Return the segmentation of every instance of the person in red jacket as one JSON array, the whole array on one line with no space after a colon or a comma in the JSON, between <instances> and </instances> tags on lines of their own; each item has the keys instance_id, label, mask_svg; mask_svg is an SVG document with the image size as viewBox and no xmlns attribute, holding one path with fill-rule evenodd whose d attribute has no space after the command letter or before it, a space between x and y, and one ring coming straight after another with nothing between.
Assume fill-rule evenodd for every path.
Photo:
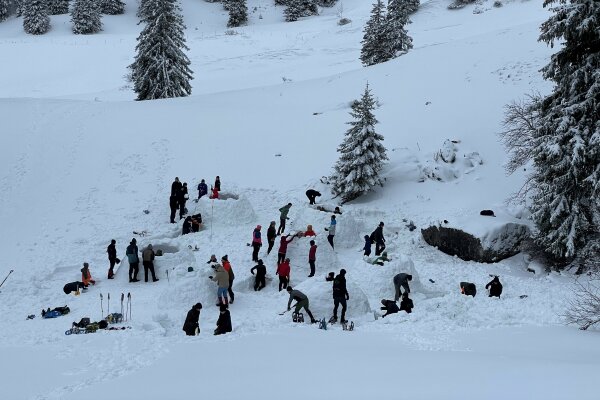
<instances>
[{"instance_id":1,"label":"person in red jacket","mask_svg":"<svg viewBox=\"0 0 600 400\"><path fill-rule=\"evenodd\" d=\"M310 273L307 277L313 277L315 273L315 267L316 257L317 245L316 245L314 240L311 240L310 242L309 257Z\"/></svg>"},{"instance_id":2,"label":"person in red jacket","mask_svg":"<svg viewBox=\"0 0 600 400\"><path fill-rule=\"evenodd\" d=\"M210 197L212 199L219 199L219 189L218 191L217 187L212 187L212 193Z\"/></svg>"},{"instance_id":3,"label":"person in red jacket","mask_svg":"<svg viewBox=\"0 0 600 400\"><path fill-rule=\"evenodd\" d=\"M316 236L316 234L313 229L312 225L308 225L306 231L304 233L304 237L312 237Z\"/></svg>"},{"instance_id":4,"label":"person in red jacket","mask_svg":"<svg viewBox=\"0 0 600 400\"><path fill-rule=\"evenodd\" d=\"M229 303L232 304L234 303L234 293L232 289L233 283L235 276L232 269L230 262L228 261L228 257L229 256L225 255L222 258L222 265L226 272L228 273L229 277L229 282L228 293L230 298Z\"/></svg>"},{"instance_id":5,"label":"person in red jacket","mask_svg":"<svg viewBox=\"0 0 600 400\"><path fill-rule=\"evenodd\" d=\"M262 245L261 232L261 225L257 225L253 232L252 245L253 248L252 259L253 262L258 262L258 256L259 250Z\"/></svg>"},{"instance_id":6,"label":"person in red jacket","mask_svg":"<svg viewBox=\"0 0 600 400\"><path fill-rule=\"evenodd\" d=\"M278 265L276 274L279 276L279 291L283 290L281 289L286 289L289 283L289 278L291 269L290 264L290 259L286 257L285 261Z\"/></svg>"},{"instance_id":7,"label":"person in red jacket","mask_svg":"<svg viewBox=\"0 0 600 400\"><path fill-rule=\"evenodd\" d=\"M287 248L288 244L293 240L295 236L291 236L291 237L288 241L287 238L291 235L281 236L280 246L278 252L278 259L277 264L283 263L286 258Z\"/></svg>"}]
</instances>

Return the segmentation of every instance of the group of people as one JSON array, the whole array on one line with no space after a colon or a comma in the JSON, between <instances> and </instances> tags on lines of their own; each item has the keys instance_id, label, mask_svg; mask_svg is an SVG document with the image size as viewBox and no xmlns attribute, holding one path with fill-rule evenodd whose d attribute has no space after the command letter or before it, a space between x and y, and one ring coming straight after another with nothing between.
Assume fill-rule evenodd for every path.
<instances>
[{"instance_id":1,"label":"group of people","mask_svg":"<svg viewBox=\"0 0 600 400\"><path fill-rule=\"evenodd\" d=\"M186 203L189 198L188 188L186 182L181 183L178 177L176 177L171 186L171 193L169 202L171 211L170 218L170 223L176 223L175 218L177 212L179 209L179 215L180 219L183 219L185 214L187 214ZM209 198L218 200L221 187L220 177L216 176L214 185L211 188L211 194ZM197 201L204 196L208 194L208 186L203 178L197 187L198 195ZM187 233L194 231L192 226L193 220L190 220L190 231Z\"/></svg>"}]
</instances>

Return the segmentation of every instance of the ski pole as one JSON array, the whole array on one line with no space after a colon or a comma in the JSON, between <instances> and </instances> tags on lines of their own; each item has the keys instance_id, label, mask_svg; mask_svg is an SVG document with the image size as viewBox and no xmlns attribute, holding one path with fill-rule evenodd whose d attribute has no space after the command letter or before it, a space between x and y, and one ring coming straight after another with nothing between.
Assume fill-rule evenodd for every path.
<instances>
[{"instance_id":1,"label":"ski pole","mask_svg":"<svg viewBox=\"0 0 600 400\"><path fill-rule=\"evenodd\" d=\"M108 302L107 314L110 314L110 293L108 293L107 298L108 298L107 302Z\"/></svg>"},{"instance_id":2,"label":"ski pole","mask_svg":"<svg viewBox=\"0 0 600 400\"><path fill-rule=\"evenodd\" d=\"M1 284L0 282L0 287L2 287L2 286L6 280L7 280L10 275L14 270L11 269L7 275L2 282Z\"/></svg>"},{"instance_id":3,"label":"ski pole","mask_svg":"<svg viewBox=\"0 0 600 400\"><path fill-rule=\"evenodd\" d=\"M129 291L127 297L128 298L128 302L129 316L129 320L133 319L132 318L132 314L131 309L132 311L131 302L131 295Z\"/></svg>"},{"instance_id":4,"label":"ski pole","mask_svg":"<svg viewBox=\"0 0 600 400\"><path fill-rule=\"evenodd\" d=\"M104 318L103 315L103 296L101 292L100 295L101 305L102 319Z\"/></svg>"},{"instance_id":5,"label":"ski pole","mask_svg":"<svg viewBox=\"0 0 600 400\"><path fill-rule=\"evenodd\" d=\"M169 283L170 283L169 276L169 271L167 268L166 272L167 278Z\"/></svg>"}]
</instances>

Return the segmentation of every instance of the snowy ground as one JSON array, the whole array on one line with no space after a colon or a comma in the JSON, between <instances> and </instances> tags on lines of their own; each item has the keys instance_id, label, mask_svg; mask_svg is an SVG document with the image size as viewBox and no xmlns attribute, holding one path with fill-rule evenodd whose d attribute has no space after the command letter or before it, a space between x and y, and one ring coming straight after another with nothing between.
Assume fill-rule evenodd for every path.
<instances>
[{"instance_id":1,"label":"snowy ground","mask_svg":"<svg viewBox=\"0 0 600 400\"><path fill-rule=\"evenodd\" d=\"M504 104L531 90L548 90L537 70L546 63L551 50L536 42L539 25L548 15L536 1L513 1L494 9L491 1L454 11L446 10L447 0L424 1L409 29L416 48L400 59L365 69L358 62L362 29L372 5L360 0L344 0L344 14L353 24L337 27L336 8L323 10L321 16L283 24L281 10L266 0L249 0L250 24L226 35L226 16L219 4L183 1L192 64L194 93L190 98L138 103L124 79L140 27L135 22L135 2L129 2L126 15L104 17L105 32L91 36L71 35L67 16L52 16L52 31L40 38L23 34L20 18L0 23L0 66L0 144L5 151L0 159L0 224L2 231L0 276L15 270L0 292L0 338L2 389L9 399L134 398L161 399L202 395L226 398L364 398L377 396L451 400L470 394L484 398L597 399L593 378L599 369L598 334L562 326L562 316L569 298L572 279L569 275L527 273L527 261L520 255L494 265L482 265L447 256L426 245L418 232L430 222L476 214L485 207L515 215L522 210L505 206L504 200L523 183L523 176L506 176L502 167L505 157L497 138ZM326 193L318 178L329 173L346 126L350 100L359 97L367 80L382 106L375 112L390 155L386 187L349 205L339 219L335 253L329 248L323 231L330 215L308 207L303 191L312 186ZM349 317L357 324L354 333L292 324L284 311L288 297L275 289L275 254L262 255L272 280L262 293L253 293L249 242L254 225L278 219L277 209L291 200L290 230L313 225L318 233L317 278L307 279L308 239L294 240L288 253L292 261L292 284L309 295L314 313L321 318L331 316L330 286L322 278L327 272L347 268L350 293ZM168 225L168 196L171 180L177 175L193 189L202 177L210 182L220 174L224 191L240 198L187 204L190 211L201 212L206 223L201 233L180 237L181 226ZM128 284L126 260L113 281L106 280L106 246L114 237L121 259L135 229L151 233L138 242L172 250L156 262L160 282ZM212 254L228 254L236 274L236 302L231 308L234 332L221 338L211 336L217 316L206 259ZM64 331L83 316L100 319L99 293L112 294L111 311L120 311L117 297L129 291L133 298L132 330L65 337ZM414 313L373 321L379 300L393 296L392 278L395 273L414 269ZM360 257L361 237L371 232L381 219L385 221L391 265L375 268ZM63 295L61 286L76 279L85 260L100 283L79 297ZM181 329L187 310L198 301L203 302L200 337L186 338ZM457 140L457 166L440 165L433 158L446 139ZM483 287L491 274L500 274L505 290L502 300L485 298ZM42 321L39 310L69 304L70 316ZM476 282L481 293L474 299L458 294L459 281ZM424 170L442 173L444 182L427 179ZM412 220L419 229L411 233L403 220ZM334 205L327 193L319 202ZM39 314L33 321L25 321L27 314Z\"/></svg>"}]
</instances>

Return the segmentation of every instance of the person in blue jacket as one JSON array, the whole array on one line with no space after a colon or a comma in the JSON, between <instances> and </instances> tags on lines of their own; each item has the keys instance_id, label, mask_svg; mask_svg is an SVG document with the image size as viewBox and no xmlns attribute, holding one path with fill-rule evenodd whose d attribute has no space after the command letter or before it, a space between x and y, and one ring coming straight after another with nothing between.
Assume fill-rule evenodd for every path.
<instances>
[{"instance_id":1,"label":"person in blue jacket","mask_svg":"<svg viewBox=\"0 0 600 400\"><path fill-rule=\"evenodd\" d=\"M197 188L198 190L198 200L205 195L207 195L208 191L208 187L203 178L201 181L201 183L199 183Z\"/></svg>"}]
</instances>

